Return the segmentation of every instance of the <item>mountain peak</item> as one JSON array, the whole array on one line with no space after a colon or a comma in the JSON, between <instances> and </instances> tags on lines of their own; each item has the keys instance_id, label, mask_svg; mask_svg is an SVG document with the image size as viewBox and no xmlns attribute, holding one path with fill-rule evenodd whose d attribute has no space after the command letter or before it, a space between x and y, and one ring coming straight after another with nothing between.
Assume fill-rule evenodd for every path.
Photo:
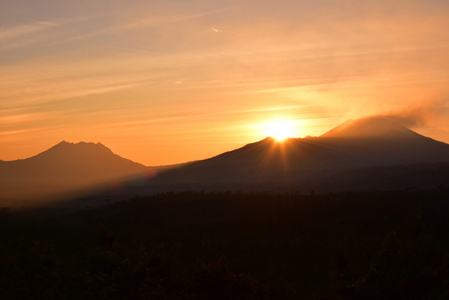
<instances>
[{"instance_id":1,"label":"mountain peak","mask_svg":"<svg viewBox=\"0 0 449 300\"><path fill-rule=\"evenodd\" d=\"M81 141L77 143L69 142L65 141L67 140L63 140L51 148L58 147L72 147L74 146L79 147L92 146L90 147L97 146L107 148L106 146L99 142L96 143L92 142L87 142Z\"/></svg>"},{"instance_id":2,"label":"mountain peak","mask_svg":"<svg viewBox=\"0 0 449 300\"><path fill-rule=\"evenodd\" d=\"M8 197L26 197L30 196L55 194L64 191L73 190L119 179L129 176L139 175L146 171L146 167L113 153L110 149L100 143L89 143L85 142L73 143L62 141L47 150L27 159L12 161L4 165L0 165L0 190L8 190Z\"/></svg>"},{"instance_id":3,"label":"mountain peak","mask_svg":"<svg viewBox=\"0 0 449 300\"><path fill-rule=\"evenodd\" d=\"M56 146L60 145L61 146L72 144L74 144L66 141L67 140L62 140L62 141L55 145Z\"/></svg>"},{"instance_id":4,"label":"mountain peak","mask_svg":"<svg viewBox=\"0 0 449 300\"><path fill-rule=\"evenodd\" d=\"M417 136L418 134L397 122L390 118L386 117L369 117L353 120L351 119L346 121L340 125L320 136L322 137L355 138L389 138L410 137Z\"/></svg>"},{"instance_id":5,"label":"mountain peak","mask_svg":"<svg viewBox=\"0 0 449 300\"><path fill-rule=\"evenodd\" d=\"M100 143L86 142L81 141L77 143L68 142L64 140L47 150L37 155L41 157L52 156L54 155L68 157L73 156L73 157L81 155L81 156L88 155L93 156L103 154L112 154L112 151L107 147Z\"/></svg>"}]
</instances>

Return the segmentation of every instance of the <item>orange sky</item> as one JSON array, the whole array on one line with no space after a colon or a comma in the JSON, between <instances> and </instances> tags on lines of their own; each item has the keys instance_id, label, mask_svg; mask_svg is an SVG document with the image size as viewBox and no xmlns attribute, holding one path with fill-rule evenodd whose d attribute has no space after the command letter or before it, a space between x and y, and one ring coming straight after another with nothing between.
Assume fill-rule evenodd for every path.
<instances>
[{"instance_id":1,"label":"orange sky","mask_svg":"<svg viewBox=\"0 0 449 300\"><path fill-rule=\"evenodd\" d=\"M0 160L10 160L29 157L47 149L62 140L101 142L120 155L148 165L160 165L206 158L264 138L267 134L263 123L287 118L296 124L296 136L319 135L347 119L379 114L396 116L423 134L449 143L449 2L445 0L418 1L414 0L347 1L343 0L285 1L251 0L247 1L183 0L152 1L84 0L75 1L39 0L3 0L0 6Z\"/></svg>"}]
</instances>

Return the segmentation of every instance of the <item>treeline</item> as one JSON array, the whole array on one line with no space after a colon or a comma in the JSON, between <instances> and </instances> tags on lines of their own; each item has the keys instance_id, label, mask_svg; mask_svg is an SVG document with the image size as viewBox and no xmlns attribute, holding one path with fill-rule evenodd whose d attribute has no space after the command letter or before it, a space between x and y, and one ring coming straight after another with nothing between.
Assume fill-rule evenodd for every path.
<instances>
[{"instance_id":1,"label":"treeline","mask_svg":"<svg viewBox=\"0 0 449 300\"><path fill-rule=\"evenodd\" d=\"M339 193L323 195L306 194L238 193L229 192L217 193L187 192L162 194L149 197L139 197L93 209L45 219L19 219L5 213L0 220L0 299L448 299L449 292L449 189L441 188L430 190L359 193Z\"/></svg>"}]
</instances>

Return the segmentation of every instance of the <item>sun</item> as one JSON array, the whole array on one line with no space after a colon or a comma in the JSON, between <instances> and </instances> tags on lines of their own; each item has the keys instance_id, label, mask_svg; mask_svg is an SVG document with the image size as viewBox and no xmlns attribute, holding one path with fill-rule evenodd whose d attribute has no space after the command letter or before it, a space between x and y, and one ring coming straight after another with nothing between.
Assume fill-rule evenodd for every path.
<instances>
[{"instance_id":1,"label":"sun","mask_svg":"<svg viewBox=\"0 0 449 300\"><path fill-rule=\"evenodd\" d=\"M265 123L265 125L266 135L275 139L276 141L281 142L285 140L290 137L293 137L295 134L295 129L294 122L291 120L278 120L274 121Z\"/></svg>"}]
</instances>

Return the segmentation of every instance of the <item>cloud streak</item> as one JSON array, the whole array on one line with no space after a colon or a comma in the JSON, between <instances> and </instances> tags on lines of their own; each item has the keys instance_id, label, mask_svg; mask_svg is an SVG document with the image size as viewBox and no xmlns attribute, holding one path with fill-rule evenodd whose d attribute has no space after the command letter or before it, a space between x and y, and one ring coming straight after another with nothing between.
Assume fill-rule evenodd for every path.
<instances>
[{"instance_id":1,"label":"cloud streak","mask_svg":"<svg viewBox=\"0 0 449 300\"><path fill-rule=\"evenodd\" d=\"M209 28L214 32L217 33L222 33L223 31L214 27Z\"/></svg>"},{"instance_id":2,"label":"cloud streak","mask_svg":"<svg viewBox=\"0 0 449 300\"><path fill-rule=\"evenodd\" d=\"M0 30L0 40L10 39L12 38L21 37L25 35L35 34L36 33L40 31L44 31L44 30L58 26L60 24L53 22L46 22L40 21L42 22L37 22L30 24L13 27Z\"/></svg>"},{"instance_id":3,"label":"cloud streak","mask_svg":"<svg viewBox=\"0 0 449 300\"><path fill-rule=\"evenodd\" d=\"M122 29L131 29L143 27L151 27L185 22L203 18L210 16L219 14L224 12L233 10L233 8L218 8L220 9L208 10L198 13L171 13L167 14L167 13L159 15L154 15L150 18L143 18L126 24L122 26Z\"/></svg>"},{"instance_id":4,"label":"cloud streak","mask_svg":"<svg viewBox=\"0 0 449 300\"><path fill-rule=\"evenodd\" d=\"M424 127L428 125L438 117L438 111L440 110L441 104L422 103L423 104L414 105L403 108L396 109L390 110L385 113L381 114L380 116L389 118L409 128L419 128Z\"/></svg>"}]
</instances>

